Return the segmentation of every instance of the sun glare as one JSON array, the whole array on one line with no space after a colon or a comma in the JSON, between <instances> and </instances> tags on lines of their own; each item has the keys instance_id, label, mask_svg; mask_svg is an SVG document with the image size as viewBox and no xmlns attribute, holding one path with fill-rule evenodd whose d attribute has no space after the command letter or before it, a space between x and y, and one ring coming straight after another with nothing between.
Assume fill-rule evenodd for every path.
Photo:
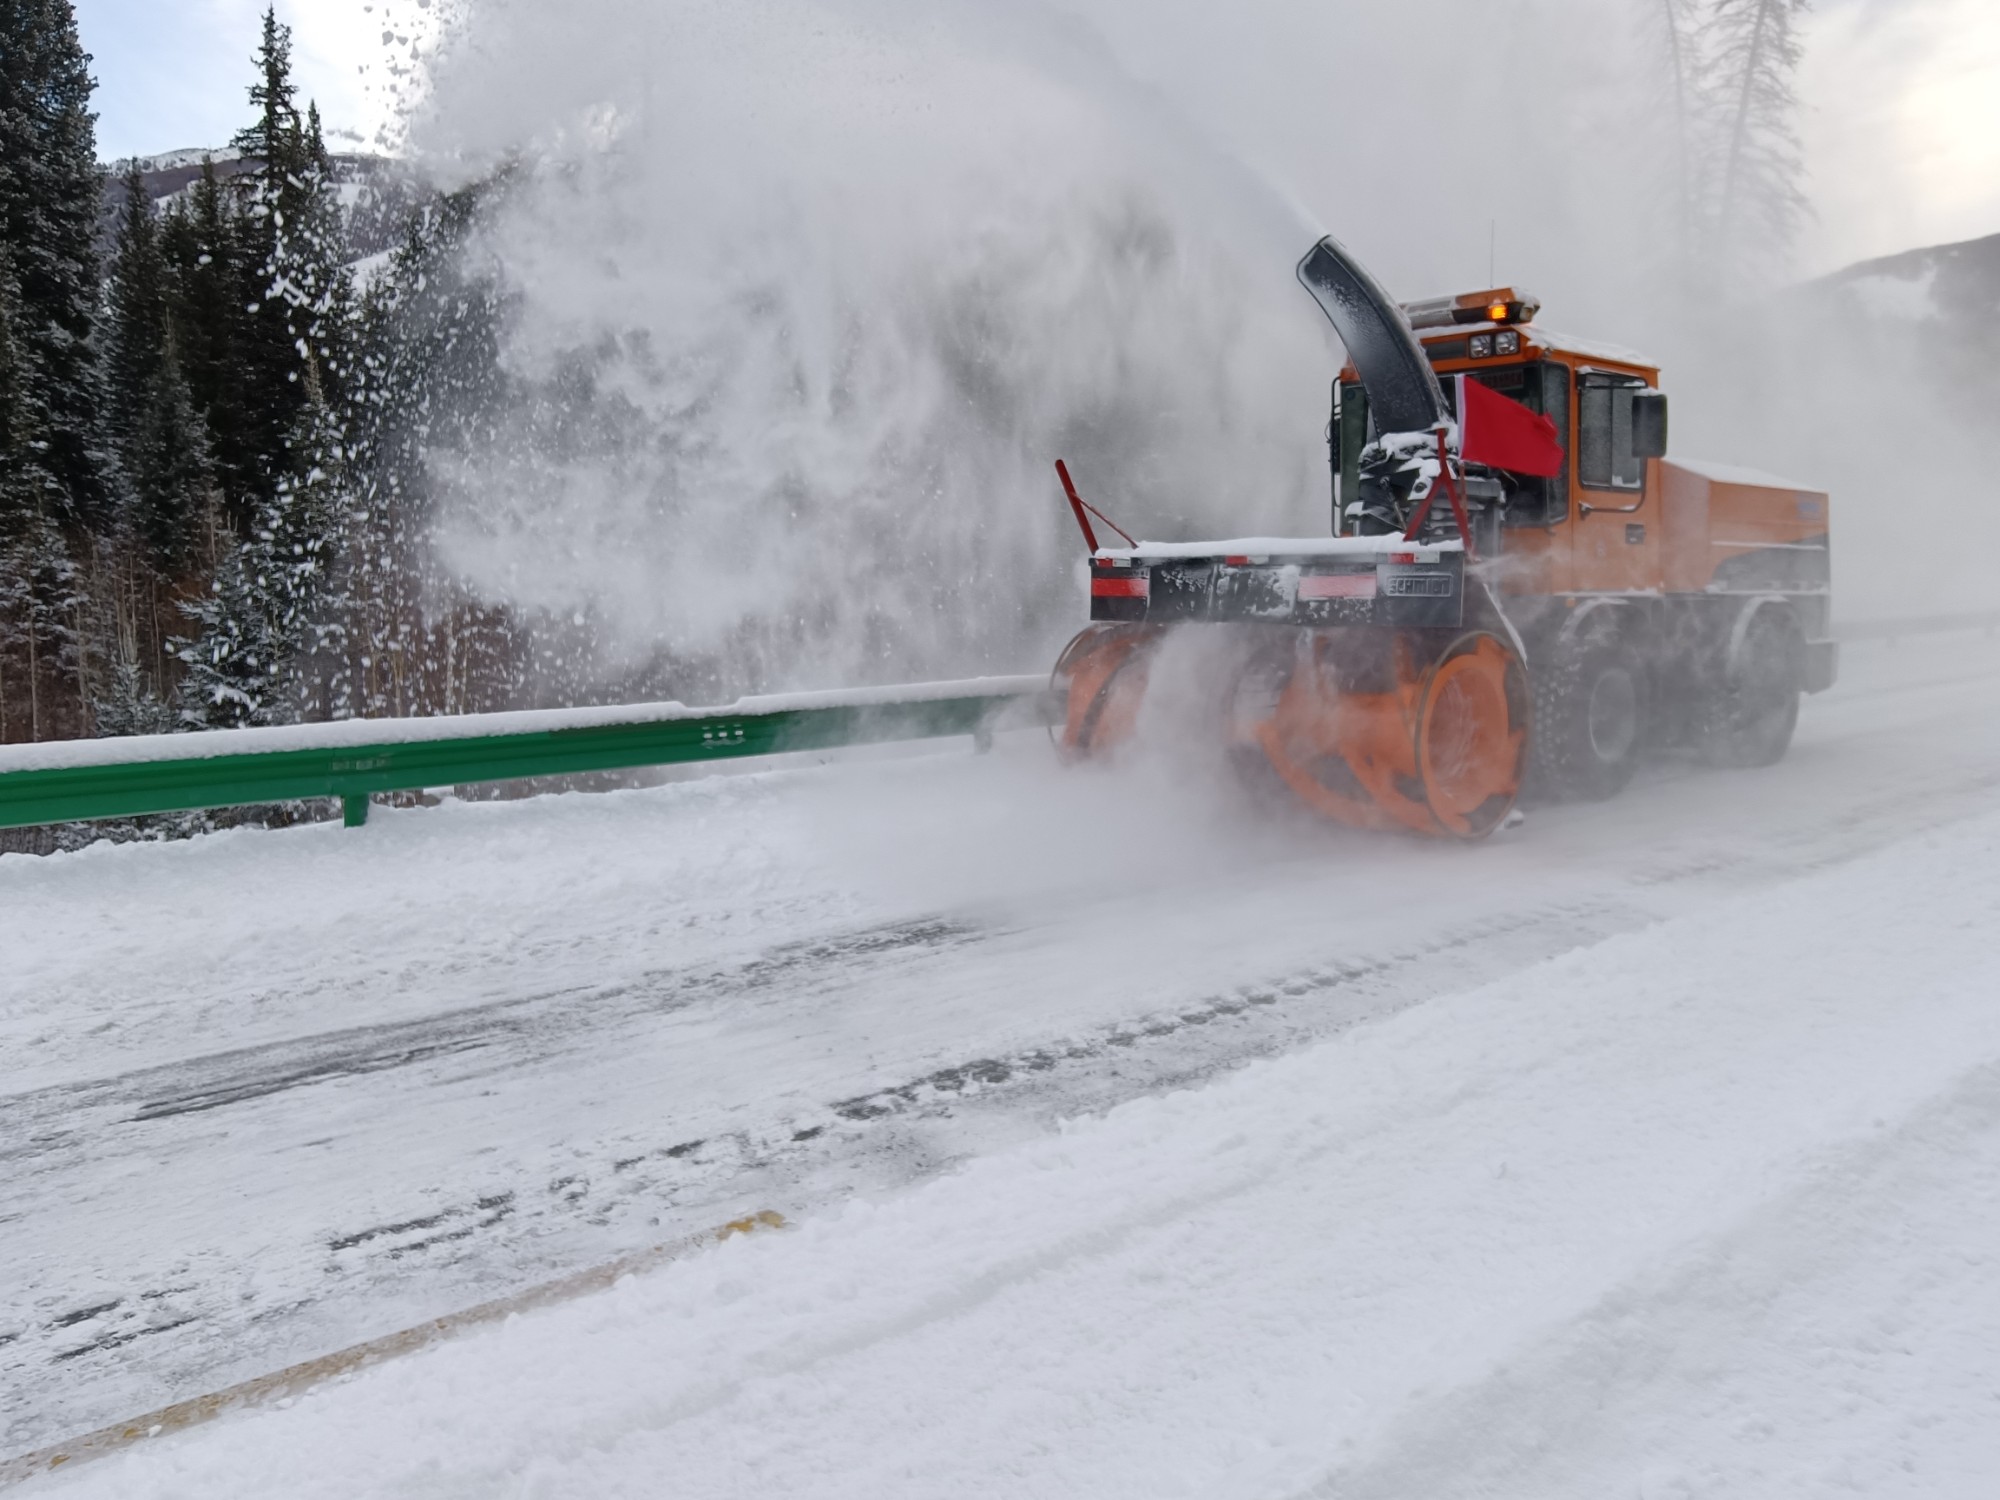
<instances>
[{"instance_id":1,"label":"sun glare","mask_svg":"<svg viewBox=\"0 0 2000 1500\"><path fill-rule=\"evenodd\" d=\"M1816 219L1802 247L1807 271L1826 271L1853 260L1917 246L2000 233L2000 10L1989 0L1849 0L1816 13L1800 78L1803 135Z\"/></svg>"}]
</instances>

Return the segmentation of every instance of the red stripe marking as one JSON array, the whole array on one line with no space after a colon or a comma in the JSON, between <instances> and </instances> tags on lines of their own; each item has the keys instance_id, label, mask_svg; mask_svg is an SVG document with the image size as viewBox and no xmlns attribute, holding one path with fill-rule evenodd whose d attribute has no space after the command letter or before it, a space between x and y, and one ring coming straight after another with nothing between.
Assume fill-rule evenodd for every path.
<instances>
[{"instance_id":1,"label":"red stripe marking","mask_svg":"<svg viewBox=\"0 0 2000 1500\"><path fill-rule=\"evenodd\" d=\"M1091 583L1091 593L1093 597L1118 597L1149 598L1149 579L1144 576L1128 578L1092 578Z\"/></svg>"}]
</instances>

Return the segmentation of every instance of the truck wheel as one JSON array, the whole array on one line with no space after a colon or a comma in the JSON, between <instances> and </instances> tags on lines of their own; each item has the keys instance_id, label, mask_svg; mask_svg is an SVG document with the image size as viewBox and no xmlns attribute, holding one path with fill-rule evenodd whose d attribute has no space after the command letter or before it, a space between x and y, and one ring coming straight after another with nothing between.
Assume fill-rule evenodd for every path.
<instances>
[{"instance_id":1,"label":"truck wheel","mask_svg":"<svg viewBox=\"0 0 2000 1500\"><path fill-rule=\"evenodd\" d=\"M1705 749L1711 762L1746 769L1774 764L1787 753L1797 722L1803 671L1803 636L1789 607L1769 606L1757 610L1710 697Z\"/></svg>"},{"instance_id":2,"label":"truck wheel","mask_svg":"<svg viewBox=\"0 0 2000 1500\"><path fill-rule=\"evenodd\" d=\"M1645 677L1632 652L1617 641L1601 641L1572 648L1535 676L1535 762L1537 778L1545 794L1568 800L1604 800L1621 791L1631 781L1645 746L1648 707Z\"/></svg>"}]
</instances>

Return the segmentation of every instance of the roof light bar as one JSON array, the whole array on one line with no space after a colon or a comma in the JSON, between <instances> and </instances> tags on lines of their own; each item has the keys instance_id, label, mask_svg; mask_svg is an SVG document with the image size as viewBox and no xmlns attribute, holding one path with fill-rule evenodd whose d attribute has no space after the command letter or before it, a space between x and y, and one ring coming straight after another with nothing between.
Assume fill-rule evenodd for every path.
<instances>
[{"instance_id":1,"label":"roof light bar","mask_svg":"<svg viewBox=\"0 0 2000 1500\"><path fill-rule=\"evenodd\" d=\"M1484 322L1507 324L1530 322L1540 309L1540 300L1532 294L1509 286L1400 304L1413 329L1418 330Z\"/></svg>"}]
</instances>

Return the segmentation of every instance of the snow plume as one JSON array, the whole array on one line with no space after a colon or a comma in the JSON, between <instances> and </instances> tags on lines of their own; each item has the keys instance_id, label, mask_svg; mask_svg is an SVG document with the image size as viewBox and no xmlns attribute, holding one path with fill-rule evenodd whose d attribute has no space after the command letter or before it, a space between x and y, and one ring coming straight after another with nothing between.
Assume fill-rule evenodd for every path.
<instances>
[{"instance_id":1,"label":"snow plume","mask_svg":"<svg viewBox=\"0 0 2000 1500\"><path fill-rule=\"evenodd\" d=\"M437 64L416 148L473 175L516 164L484 244L513 304L503 355L522 398L491 448L436 456L447 493L438 532L443 558L474 590L528 609L595 622L610 669L669 659L724 692L1026 666L1048 659L1077 614L1077 538L1051 470L1065 456L1095 502L1146 536L1324 529L1323 409L1330 347L1288 269L1319 232L1207 148L1056 21L1031 27L1032 8L925 6L893 0L848 4L475 0Z\"/></svg>"}]
</instances>

